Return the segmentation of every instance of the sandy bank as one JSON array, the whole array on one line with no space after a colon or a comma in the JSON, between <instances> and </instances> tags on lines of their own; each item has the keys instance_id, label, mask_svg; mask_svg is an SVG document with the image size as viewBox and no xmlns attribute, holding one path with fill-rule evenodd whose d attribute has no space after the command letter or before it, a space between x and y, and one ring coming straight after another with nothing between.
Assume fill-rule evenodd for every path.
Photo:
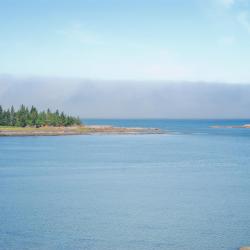
<instances>
[{"instance_id":1,"label":"sandy bank","mask_svg":"<svg viewBox=\"0 0 250 250\"><path fill-rule=\"evenodd\" d=\"M71 135L79 135L102 134L162 134L165 132L157 128L135 128L121 127L105 126L94 125L90 126L83 126L61 127L42 127L38 128L28 127L23 128L17 127L0 127L0 136L48 136Z\"/></svg>"}]
</instances>

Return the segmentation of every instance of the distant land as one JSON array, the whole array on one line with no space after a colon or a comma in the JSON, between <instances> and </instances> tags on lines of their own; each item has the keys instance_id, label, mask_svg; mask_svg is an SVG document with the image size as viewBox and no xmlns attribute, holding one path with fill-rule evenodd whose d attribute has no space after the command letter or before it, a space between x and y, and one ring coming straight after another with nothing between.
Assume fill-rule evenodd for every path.
<instances>
[{"instance_id":1,"label":"distant land","mask_svg":"<svg viewBox=\"0 0 250 250\"><path fill-rule=\"evenodd\" d=\"M37 108L33 106L29 109L29 108L22 105L16 112L13 106L10 108L4 110L0 104L0 136L43 136L70 135L95 134L158 134L165 133L161 130L156 128L135 128L115 127L107 125L98 126L98 125L87 126L82 123L79 117L70 116L58 111L53 112L49 109L45 111L38 112Z\"/></svg>"},{"instance_id":2,"label":"distant land","mask_svg":"<svg viewBox=\"0 0 250 250\"><path fill-rule=\"evenodd\" d=\"M225 126L221 125L216 125L210 127L212 128L230 128L228 129L233 128L239 128L250 129L250 124L245 124L243 125L225 125L227 126L223 125Z\"/></svg>"}]
</instances>

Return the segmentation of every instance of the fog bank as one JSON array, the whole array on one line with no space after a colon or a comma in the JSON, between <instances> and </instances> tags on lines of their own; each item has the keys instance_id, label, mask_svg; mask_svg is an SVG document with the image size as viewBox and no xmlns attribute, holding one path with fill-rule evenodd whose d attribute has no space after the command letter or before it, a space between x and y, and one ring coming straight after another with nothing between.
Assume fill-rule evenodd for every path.
<instances>
[{"instance_id":1,"label":"fog bank","mask_svg":"<svg viewBox=\"0 0 250 250\"><path fill-rule=\"evenodd\" d=\"M57 108L66 112L78 115L83 118L245 118L250 117L250 85L244 84L205 83L175 82L167 82L111 81L92 80L78 79L48 78L32 77L20 78L9 76L0 76L0 104L6 107L13 105L17 107L21 104L29 105L34 105L41 109L45 109L49 107L53 110Z\"/></svg>"}]
</instances>

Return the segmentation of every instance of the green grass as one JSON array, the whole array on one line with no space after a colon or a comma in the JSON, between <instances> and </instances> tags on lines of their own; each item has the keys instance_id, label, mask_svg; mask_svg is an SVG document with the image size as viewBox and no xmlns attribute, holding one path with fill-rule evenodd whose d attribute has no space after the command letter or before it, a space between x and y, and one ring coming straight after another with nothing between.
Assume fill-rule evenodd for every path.
<instances>
[{"instance_id":1,"label":"green grass","mask_svg":"<svg viewBox=\"0 0 250 250\"><path fill-rule=\"evenodd\" d=\"M26 127L20 127L6 126L0 126L0 130L16 131L19 130L17 131L21 130L28 131L33 130L36 128Z\"/></svg>"},{"instance_id":2,"label":"green grass","mask_svg":"<svg viewBox=\"0 0 250 250\"><path fill-rule=\"evenodd\" d=\"M66 128L71 128L69 127L42 127L38 128L34 127L21 127L5 126L0 126L0 130L11 131L34 131L38 130L47 131L57 131L62 130ZM82 132L87 131L87 127L86 129L84 126L80 126L73 129L78 130L80 130Z\"/></svg>"},{"instance_id":3,"label":"green grass","mask_svg":"<svg viewBox=\"0 0 250 250\"><path fill-rule=\"evenodd\" d=\"M91 130L89 128L84 126L81 126L77 128L80 130L78 131L83 132L87 132Z\"/></svg>"}]
</instances>

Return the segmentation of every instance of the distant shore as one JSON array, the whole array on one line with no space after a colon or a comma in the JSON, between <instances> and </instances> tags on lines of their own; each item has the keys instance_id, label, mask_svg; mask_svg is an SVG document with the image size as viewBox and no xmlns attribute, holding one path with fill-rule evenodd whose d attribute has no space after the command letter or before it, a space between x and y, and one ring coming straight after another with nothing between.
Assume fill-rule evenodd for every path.
<instances>
[{"instance_id":1,"label":"distant shore","mask_svg":"<svg viewBox=\"0 0 250 250\"><path fill-rule=\"evenodd\" d=\"M38 128L32 127L10 127L0 126L0 136L49 136L72 135L81 135L102 134L162 134L165 132L157 128L146 128L136 127L132 128L126 127L115 127L107 125L91 125L87 126L79 125L80 126L60 127L47 126Z\"/></svg>"},{"instance_id":2,"label":"distant shore","mask_svg":"<svg viewBox=\"0 0 250 250\"><path fill-rule=\"evenodd\" d=\"M250 124L245 124L243 125L216 125L210 127L212 128L241 128L250 129Z\"/></svg>"}]
</instances>

